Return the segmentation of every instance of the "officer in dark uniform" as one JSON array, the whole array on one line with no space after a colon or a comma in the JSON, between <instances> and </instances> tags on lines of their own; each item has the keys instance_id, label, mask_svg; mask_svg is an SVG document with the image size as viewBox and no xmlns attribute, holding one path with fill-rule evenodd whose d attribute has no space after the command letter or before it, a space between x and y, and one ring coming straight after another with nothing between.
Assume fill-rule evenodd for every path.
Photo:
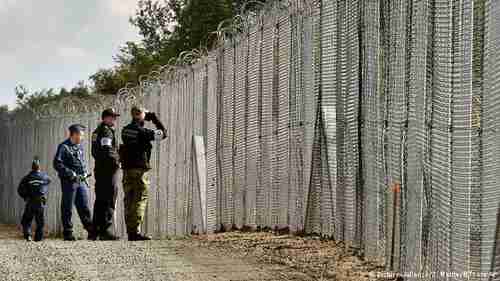
<instances>
[{"instance_id":1,"label":"officer in dark uniform","mask_svg":"<svg viewBox=\"0 0 500 281\"><path fill-rule=\"evenodd\" d=\"M118 240L119 238L111 233L109 229L112 224L113 217L115 209L117 192L117 172L119 168L119 159L114 127L117 117L121 115L116 113L114 109L105 109L102 114L102 122L93 133L92 138L92 155L95 160L95 166L94 173L96 182L95 187L96 198L94 206L93 222L96 230L96 236L92 239L108 240Z\"/></svg>"},{"instance_id":2,"label":"officer in dark uniform","mask_svg":"<svg viewBox=\"0 0 500 281\"><path fill-rule=\"evenodd\" d=\"M69 241L75 241L73 234L72 213L73 205L75 205L82 223L84 227L87 231L91 240L95 235L95 231L92 222L91 212L89 206L89 188L87 180L89 176L86 162L84 158L84 152L81 144L84 137L86 127L80 124L76 124L69 127L70 137L58 146L53 165L58 174L61 181L62 193L61 213L62 217L63 230L64 240Z\"/></svg>"},{"instance_id":3,"label":"officer in dark uniform","mask_svg":"<svg viewBox=\"0 0 500 281\"><path fill-rule=\"evenodd\" d=\"M40 170L40 161L36 157L32 163L32 171L26 176L22 180L18 188L18 193L26 202L24 211L21 223L23 231L24 237L27 241L32 241L32 221L35 219L37 227L35 234L35 241L43 241L45 220L44 215L47 199L48 188L51 181L48 175Z\"/></svg>"},{"instance_id":4,"label":"officer in dark uniform","mask_svg":"<svg viewBox=\"0 0 500 281\"><path fill-rule=\"evenodd\" d=\"M165 128L161 122L157 118L156 114L134 106L131 111L133 121L122 130L122 137L123 143L120 147L120 157L124 174L123 179L125 215L128 237L129 241L151 240L151 237L140 234L140 226L143 222L147 203L149 184L149 176L148 172L151 168L150 162L152 150L152 141L156 140L159 141L167 137ZM144 127L146 121L150 121L156 126L156 130L149 129Z\"/></svg>"}]
</instances>

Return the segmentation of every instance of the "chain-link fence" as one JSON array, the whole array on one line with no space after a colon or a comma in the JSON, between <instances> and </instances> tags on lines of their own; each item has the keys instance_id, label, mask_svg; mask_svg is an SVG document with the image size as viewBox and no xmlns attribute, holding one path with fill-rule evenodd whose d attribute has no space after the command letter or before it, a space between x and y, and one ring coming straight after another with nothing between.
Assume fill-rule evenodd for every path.
<instances>
[{"instance_id":1,"label":"chain-link fence","mask_svg":"<svg viewBox=\"0 0 500 281\"><path fill-rule=\"evenodd\" d=\"M206 222L208 232L238 228L276 229L319 234L350 242L363 255L383 259L389 270L422 274L426 280L464 280L466 271L468 280L489 280L487 273L500 271L499 221L500 191L500 131L496 128L500 118L500 2L491 0L413 0L351 0L311 1L278 1L259 13L237 18L234 24L218 31L220 45L205 57L195 52L181 55L174 66L168 66L154 73L137 87L123 90L115 100L105 101L122 112L120 128L125 125L131 104L141 104L159 113L169 132L169 139L155 147L150 195L145 230L159 237L201 232ZM32 155L40 155L52 177L56 177L50 165L57 144L63 140L66 127L73 122L80 122L92 129L98 125L98 107L68 109L69 103L38 114L18 114L1 125L0 216L3 222L18 223L23 204L15 193L15 187L23 174L27 172ZM51 190L47 215L51 232L59 228L59 189L55 183ZM203 136L206 153L206 171L198 171L194 166L193 136ZM114 229L124 234L122 197L120 193ZM198 172L202 172L206 181L199 182Z\"/></svg>"}]
</instances>

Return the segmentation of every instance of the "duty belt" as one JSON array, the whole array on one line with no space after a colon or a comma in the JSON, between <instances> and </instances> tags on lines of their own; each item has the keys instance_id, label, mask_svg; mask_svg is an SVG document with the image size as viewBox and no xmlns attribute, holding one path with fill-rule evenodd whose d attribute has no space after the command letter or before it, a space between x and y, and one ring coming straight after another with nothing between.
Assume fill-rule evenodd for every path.
<instances>
[{"instance_id":1,"label":"duty belt","mask_svg":"<svg viewBox=\"0 0 500 281\"><path fill-rule=\"evenodd\" d=\"M29 202L34 203L39 203L45 205L47 203L47 199L46 198L42 196L43 197L33 197L28 200Z\"/></svg>"}]
</instances>

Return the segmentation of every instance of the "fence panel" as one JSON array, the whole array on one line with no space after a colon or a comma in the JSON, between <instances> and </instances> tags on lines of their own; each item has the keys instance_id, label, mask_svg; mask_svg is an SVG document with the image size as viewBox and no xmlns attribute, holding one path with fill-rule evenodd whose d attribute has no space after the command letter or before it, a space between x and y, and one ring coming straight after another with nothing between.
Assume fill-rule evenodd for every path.
<instances>
[{"instance_id":1,"label":"fence panel","mask_svg":"<svg viewBox=\"0 0 500 281\"><path fill-rule=\"evenodd\" d=\"M50 190L47 211L47 231L60 232L60 183L51 165L57 145L67 137L67 127L74 122L88 126L87 135L99 124L100 110L111 105L122 114L115 132L120 139L121 130L130 120L130 109L135 104L158 113L168 131L169 139L154 145L148 208L143 230L159 238L200 232L204 221L208 232L235 229L276 229L322 235L346 241L364 255L384 261L387 269L402 272L498 272L500 260L499 129L499 32L500 5L497 1L403 0L295 1L274 1L261 12L237 18L234 28L220 31L219 46L203 58L196 52L179 58L177 65L163 68L135 87L122 90L116 97L104 98L97 104L86 104L71 98L37 112L18 112L0 116L0 158L4 164L0 168L0 222L18 223L24 207L16 189L21 178L28 172L33 155L42 158L42 166L54 180ZM206 163L206 217L202 216L193 151L193 136L204 136ZM123 211L123 193L120 185L114 222L114 231L123 237L126 233ZM84 145L90 171L94 167L88 140ZM84 231L75 214L76 227L81 236ZM434 280L462 279L439 275ZM484 276L473 276L470 280L489 280ZM178 63L189 57L193 63ZM91 188L91 203L95 194Z\"/></svg>"}]
</instances>

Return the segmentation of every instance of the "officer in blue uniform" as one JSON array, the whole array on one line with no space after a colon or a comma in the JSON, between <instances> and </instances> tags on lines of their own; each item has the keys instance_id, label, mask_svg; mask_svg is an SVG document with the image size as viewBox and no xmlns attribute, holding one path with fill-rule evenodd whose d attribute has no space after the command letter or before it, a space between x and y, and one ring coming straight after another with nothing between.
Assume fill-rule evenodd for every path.
<instances>
[{"instance_id":1,"label":"officer in blue uniform","mask_svg":"<svg viewBox=\"0 0 500 281\"><path fill-rule=\"evenodd\" d=\"M87 165L84 156L83 148L81 144L85 135L86 126L76 124L69 127L70 137L58 146L56 155L53 162L54 167L61 181L62 191L62 198L61 209L64 241L74 241L76 240L73 234L72 211L73 205L75 205L79 216L84 227L87 231L90 238L95 237L95 231L92 222L91 212L89 206L89 187L87 181L89 175L87 172Z\"/></svg>"},{"instance_id":2,"label":"officer in blue uniform","mask_svg":"<svg viewBox=\"0 0 500 281\"><path fill-rule=\"evenodd\" d=\"M26 202L24 211L21 223L23 231L24 237L27 241L32 241L32 222L34 218L37 226L35 234L35 241L43 241L45 220L44 219L44 215L47 199L48 188L51 182L51 180L48 175L40 170L40 162L38 158L35 158L32 163L32 171L26 176L22 180L18 188L18 193Z\"/></svg>"}]
</instances>

